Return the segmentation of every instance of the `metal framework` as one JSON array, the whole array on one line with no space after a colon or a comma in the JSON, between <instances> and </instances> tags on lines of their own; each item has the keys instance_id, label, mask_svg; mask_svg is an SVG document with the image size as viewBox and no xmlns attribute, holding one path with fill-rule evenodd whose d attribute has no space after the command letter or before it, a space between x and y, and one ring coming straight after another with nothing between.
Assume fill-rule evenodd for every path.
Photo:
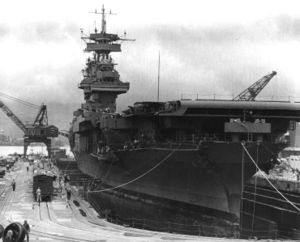
<instances>
[{"instance_id":1,"label":"metal framework","mask_svg":"<svg viewBox=\"0 0 300 242\"><path fill-rule=\"evenodd\" d=\"M274 71L272 73L265 76L260 79L253 84L238 95L234 98L233 99L233 100L238 101L254 101L256 97L268 83L277 73L278 72Z\"/></svg>"},{"instance_id":2,"label":"metal framework","mask_svg":"<svg viewBox=\"0 0 300 242\"><path fill-rule=\"evenodd\" d=\"M34 126L37 125L41 125L39 126L45 125L43 126L48 126L48 122L47 109L46 105L42 104L39 111L33 124Z\"/></svg>"},{"instance_id":3,"label":"metal framework","mask_svg":"<svg viewBox=\"0 0 300 242\"><path fill-rule=\"evenodd\" d=\"M0 107L3 111L17 126L25 133L26 131L26 127L22 122L10 109L7 105L5 105L0 99Z\"/></svg>"},{"instance_id":4,"label":"metal framework","mask_svg":"<svg viewBox=\"0 0 300 242\"><path fill-rule=\"evenodd\" d=\"M48 155L50 156L51 148L51 137L57 137L59 133L58 128L52 125L49 126L48 123L47 109L46 105L42 104L37 115L33 124L29 125L25 125L11 110L4 102L0 100L0 107L7 116L23 131L24 135L24 155L26 156L28 146L32 143L36 142L43 143L47 146Z\"/></svg>"}]
</instances>

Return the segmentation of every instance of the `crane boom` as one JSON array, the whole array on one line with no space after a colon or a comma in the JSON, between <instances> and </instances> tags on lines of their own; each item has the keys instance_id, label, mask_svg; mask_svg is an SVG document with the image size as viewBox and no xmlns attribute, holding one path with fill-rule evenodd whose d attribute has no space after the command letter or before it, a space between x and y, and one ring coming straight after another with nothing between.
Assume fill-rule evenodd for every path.
<instances>
[{"instance_id":1,"label":"crane boom","mask_svg":"<svg viewBox=\"0 0 300 242\"><path fill-rule=\"evenodd\" d=\"M64 130L59 130L58 133L59 135L69 138L69 132Z\"/></svg>"},{"instance_id":2,"label":"crane boom","mask_svg":"<svg viewBox=\"0 0 300 242\"><path fill-rule=\"evenodd\" d=\"M9 106L6 106L1 100L0 102L0 107L3 111L17 126L25 133L26 131L26 127L20 119L7 107Z\"/></svg>"},{"instance_id":3,"label":"crane boom","mask_svg":"<svg viewBox=\"0 0 300 242\"><path fill-rule=\"evenodd\" d=\"M39 126L45 125L43 126L48 126L48 122L47 109L46 105L42 104L39 111L33 124L34 126L37 125L41 125Z\"/></svg>"},{"instance_id":4,"label":"crane boom","mask_svg":"<svg viewBox=\"0 0 300 242\"><path fill-rule=\"evenodd\" d=\"M24 155L26 156L27 149L30 144L36 142L40 142L44 143L47 147L49 157L51 154L51 138L57 137L59 133L58 128L53 125L48 125L47 107L43 103L41 106L33 124L24 125L22 121L11 111L7 105L5 105L0 99L0 107L7 116L23 131L24 135ZM0 94L11 99L16 100L24 104L28 105L29 103L19 99L7 95L3 95L0 91ZM30 104L30 106L34 107L38 105ZM64 132L64 136L68 137L68 134Z\"/></svg>"},{"instance_id":5,"label":"crane boom","mask_svg":"<svg viewBox=\"0 0 300 242\"><path fill-rule=\"evenodd\" d=\"M273 72L263 77L254 83L249 87L242 92L233 99L233 100L238 101L254 101L254 100L256 97L268 83L277 73L278 72L274 71Z\"/></svg>"}]
</instances>

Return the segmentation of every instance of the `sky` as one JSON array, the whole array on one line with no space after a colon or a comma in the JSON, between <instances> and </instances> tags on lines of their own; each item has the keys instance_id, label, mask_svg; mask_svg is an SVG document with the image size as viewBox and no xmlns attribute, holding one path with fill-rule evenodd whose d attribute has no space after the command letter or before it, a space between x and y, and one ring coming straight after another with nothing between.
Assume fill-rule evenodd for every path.
<instances>
[{"instance_id":1,"label":"sky","mask_svg":"<svg viewBox=\"0 0 300 242\"><path fill-rule=\"evenodd\" d=\"M188 0L184 1L174 0L130 0L126 1L116 0L78 0L74 1L60 0L11 0L2 2L0 10L0 74L1 92L37 104L45 103L48 107L49 122L56 125L61 129L68 129L73 111L79 107L83 100L82 90L78 89L78 85L82 79L81 71L89 55L83 51L85 47L80 34L81 27L87 35L94 30L95 26L100 29L101 20L100 15L90 14L96 9L100 10L103 5L117 15L107 16L107 32L117 33L122 37L125 30L128 38L132 38L136 41L122 43L122 52L112 55L123 82L130 82L129 93L120 95L117 102L119 112L136 101L149 101L157 99L158 54L160 51L160 101L173 100L182 98L209 97L223 97L232 98L263 76L270 73L274 70L278 73L264 89L259 96L283 100L300 100L300 83L298 79L298 69L300 54L300 1L236 0ZM1 98L24 122L33 120L37 112L20 104ZM0 113L0 125L5 133L12 135L21 134L6 116Z\"/></svg>"}]
</instances>

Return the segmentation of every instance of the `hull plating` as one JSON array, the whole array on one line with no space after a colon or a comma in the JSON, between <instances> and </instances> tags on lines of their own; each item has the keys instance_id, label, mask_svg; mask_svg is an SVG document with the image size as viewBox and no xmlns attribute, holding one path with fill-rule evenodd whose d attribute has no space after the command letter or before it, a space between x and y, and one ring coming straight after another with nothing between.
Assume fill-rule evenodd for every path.
<instances>
[{"instance_id":1,"label":"hull plating","mask_svg":"<svg viewBox=\"0 0 300 242\"><path fill-rule=\"evenodd\" d=\"M218 218L222 214L227 214L230 221L238 221L240 210L240 206L243 150L240 143L208 143L198 149L167 149L149 148L115 152L116 159L113 161L100 159L90 154L75 152L76 157L79 169L83 172L102 181L102 187L120 188L101 192L93 191L94 201L98 202L105 201L101 206L102 210L110 210L125 217L124 209L130 211L126 216L131 217L139 217L148 209L145 202L141 202L135 209L131 209L128 204L133 203L134 199L128 197L122 200L115 198L122 194L121 197L132 192L134 196L140 198L147 197L151 204L155 204L154 207L158 208L160 203L156 201L171 201L180 204L181 209L194 213L196 217L200 214L205 214L205 208L209 211L214 211L213 216ZM253 157L258 157L260 166L265 165L277 152L278 147L273 144L264 144L248 143L247 147ZM255 172L255 168L249 158L244 154L244 180L249 179ZM179 216L182 223L188 216L184 219L184 213L188 215L188 212L184 212ZM113 191L119 192L118 196ZM176 213L176 210L171 213Z\"/></svg>"},{"instance_id":2,"label":"hull plating","mask_svg":"<svg viewBox=\"0 0 300 242\"><path fill-rule=\"evenodd\" d=\"M277 239L278 238L289 238L300 239L300 215L297 210L271 187L258 185L256 188L253 184L248 184L245 188L242 203L241 218L241 236L245 238L252 237L254 236L260 239L269 238ZM296 206L300 209L300 196L299 192L286 190L281 190L281 193ZM286 185L291 182L286 181ZM259 185L261 182L257 181Z\"/></svg>"}]
</instances>

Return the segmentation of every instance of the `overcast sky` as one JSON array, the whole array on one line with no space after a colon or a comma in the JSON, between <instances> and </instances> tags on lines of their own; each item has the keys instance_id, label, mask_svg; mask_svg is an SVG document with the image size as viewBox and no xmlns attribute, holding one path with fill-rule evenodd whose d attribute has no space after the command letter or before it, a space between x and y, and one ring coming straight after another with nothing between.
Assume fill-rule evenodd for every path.
<instances>
[{"instance_id":1,"label":"overcast sky","mask_svg":"<svg viewBox=\"0 0 300 242\"><path fill-rule=\"evenodd\" d=\"M121 35L126 31L128 38L136 38L135 42L122 43L122 54L114 54L113 59L118 63L117 68L123 81L130 82L131 87L128 93L120 96L118 100L119 111L136 101L155 100L157 91L157 74L158 52L161 56L161 100L178 99L183 95L189 97L212 95L232 97L263 76L274 70L278 73L263 91L260 96L276 96L281 99L291 96L300 98L299 66L300 48L300 1L273 1L260 0L210 1L188 0L184 1L164 0L107 1L79 0L74 1L58 0L16 0L2 2L0 10L0 72L1 92L38 104L45 102L48 106L49 120L63 129L68 128L73 112L83 100L82 91L76 87L82 78L81 71L89 54L83 52L84 44L80 39L80 27L88 34L96 26L100 29L100 15L88 14L96 8L100 11L102 4L117 15L107 17L107 31ZM7 100L8 105L25 121L33 118L37 110L30 110ZM16 129L3 114L0 114L0 125L10 134Z\"/></svg>"}]
</instances>

